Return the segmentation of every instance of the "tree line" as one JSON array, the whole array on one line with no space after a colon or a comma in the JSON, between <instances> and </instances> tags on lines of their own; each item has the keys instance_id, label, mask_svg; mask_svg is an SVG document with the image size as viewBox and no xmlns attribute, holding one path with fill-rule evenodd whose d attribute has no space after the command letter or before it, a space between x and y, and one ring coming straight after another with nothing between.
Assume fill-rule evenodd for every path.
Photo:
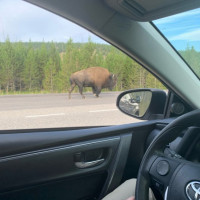
<instances>
[{"instance_id":1,"label":"tree line","mask_svg":"<svg viewBox=\"0 0 200 200\"><path fill-rule=\"evenodd\" d=\"M8 39L4 42L0 42L0 90L1 94L16 93L21 93L25 92L29 93L36 92L68 92L69 86L69 77L73 72L93 66L99 66L107 68L109 71L118 75L118 81L115 90L118 91L135 88L159 88L164 89L163 84L153 76L136 62L114 47L107 44L99 44L92 42L90 38L89 38L87 43L74 43L72 39L69 39L67 43L43 42L38 43L29 41L28 43L18 42L13 43ZM195 51L195 56L200 53L190 48L180 53L184 56L189 56L190 51ZM198 62L196 61L199 65L199 59Z\"/></svg>"}]
</instances>

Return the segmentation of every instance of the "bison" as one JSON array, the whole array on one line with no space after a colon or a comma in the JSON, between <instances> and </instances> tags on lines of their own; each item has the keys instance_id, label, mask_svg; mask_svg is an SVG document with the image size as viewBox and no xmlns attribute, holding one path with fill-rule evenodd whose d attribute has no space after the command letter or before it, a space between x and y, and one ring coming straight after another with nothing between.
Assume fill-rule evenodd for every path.
<instances>
[{"instance_id":1,"label":"bison","mask_svg":"<svg viewBox=\"0 0 200 200\"><path fill-rule=\"evenodd\" d=\"M80 71L78 71L74 73L70 76L70 82L71 86L69 92L69 100L71 97L71 93L76 85L79 87L79 91L82 96L82 98L86 98L85 97L83 94L83 87L91 87L94 95L97 97L99 97L99 95L102 89L105 88L112 90L115 85L116 85L117 79L116 75L109 72L108 69L100 67L89 67L91 68L84 69Z\"/></svg>"}]
</instances>

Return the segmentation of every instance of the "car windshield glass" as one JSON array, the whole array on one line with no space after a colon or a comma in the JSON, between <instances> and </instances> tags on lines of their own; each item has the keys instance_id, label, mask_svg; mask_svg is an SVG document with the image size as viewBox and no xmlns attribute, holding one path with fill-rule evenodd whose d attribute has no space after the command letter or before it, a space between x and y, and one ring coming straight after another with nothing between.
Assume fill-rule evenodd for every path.
<instances>
[{"instance_id":1,"label":"car windshield glass","mask_svg":"<svg viewBox=\"0 0 200 200\"><path fill-rule=\"evenodd\" d=\"M190 66L196 75L200 78L200 19L200 9L197 9L175 15L154 21L153 22L162 33L174 47L181 55Z\"/></svg>"}]
</instances>

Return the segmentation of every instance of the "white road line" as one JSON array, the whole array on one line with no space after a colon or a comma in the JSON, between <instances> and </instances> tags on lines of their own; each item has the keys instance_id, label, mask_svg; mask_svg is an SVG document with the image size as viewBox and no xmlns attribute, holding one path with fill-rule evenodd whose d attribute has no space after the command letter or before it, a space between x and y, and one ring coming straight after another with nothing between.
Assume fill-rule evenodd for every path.
<instances>
[{"instance_id":1,"label":"white road line","mask_svg":"<svg viewBox=\"0 0 200 200\"><path fill-rule=\"evenodd\" d=\"M119 109L108 109L104 110L98 110L88 111L91 113L100 112L104 112L117 111Z\"/></svg>"},{"instance_id":2,"label":"white road line","mask_svg":"<svg viewBox=\"0 0 200 200\"><path fill-rule=\"evenodd\" d=\"M57 116L62 116L66 114L64 113L55 113L57 114L53 114L39 115L34 115L26 116L26 118L31 118L44 117Z\"/></svg>"}]
</instances>

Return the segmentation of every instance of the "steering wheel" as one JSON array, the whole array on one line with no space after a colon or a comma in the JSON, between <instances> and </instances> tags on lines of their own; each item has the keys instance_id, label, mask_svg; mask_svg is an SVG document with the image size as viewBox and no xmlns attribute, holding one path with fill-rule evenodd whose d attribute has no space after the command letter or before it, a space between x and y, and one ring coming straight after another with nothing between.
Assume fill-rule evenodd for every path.
<instances>
[{"instance_id":1,"label":"steering wheel","mask_svg":"<svg viewBox=\"0 0 200 200\"><path fill-rule=\"evenodd\" d=\"M196 163L191 162L184 159L179 155L168 150L166 154L166 146L175 139L176 139L181 132L187 128L193 126L200 126L200 109L190 112L179 117L172 122L164 128L161 132L153 141L147 150L144 155L139 169L136 186L136 200L148 200L149 188L156 189L163 199L168 200L200 200L200 165Z\"/></svg>"}]
</instances>

